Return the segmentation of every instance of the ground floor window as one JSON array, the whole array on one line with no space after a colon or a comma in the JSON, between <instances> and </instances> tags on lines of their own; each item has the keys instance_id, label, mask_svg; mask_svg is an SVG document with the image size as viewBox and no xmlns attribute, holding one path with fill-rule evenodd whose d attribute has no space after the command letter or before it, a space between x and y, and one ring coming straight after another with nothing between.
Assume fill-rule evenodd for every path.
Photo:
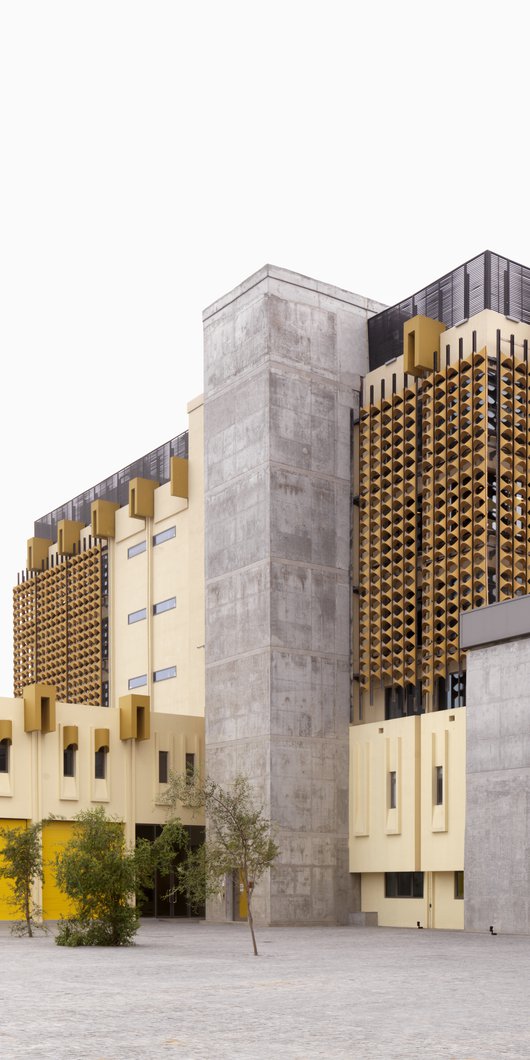
<instances>
[{"instance_id":1,"label":"ground floor window","mask_svg":"<svg viewBox=\"0 0 530 1060\"><path fill-rule=\"evenodd\" d=\"M423 872L389 872L385 874L385 898L423 898L424 876Z\"/></svg>"},{"instance_id":2,"label":"ground floor window","mask_svg":"<svg viewBox=\"0 0 530 1060\"><path fill-rule=\"evenodd\" d=\"M464 899L464 871L455 871L454 876L454 893L455 899Z\"/></svg>"}]
</instances>

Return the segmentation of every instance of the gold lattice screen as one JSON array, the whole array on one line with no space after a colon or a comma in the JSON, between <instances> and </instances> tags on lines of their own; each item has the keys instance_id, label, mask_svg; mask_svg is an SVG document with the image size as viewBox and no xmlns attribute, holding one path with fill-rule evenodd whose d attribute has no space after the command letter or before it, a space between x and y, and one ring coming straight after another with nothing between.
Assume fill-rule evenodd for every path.
<instances>
[{"instance_id":1,"label":"gold lattice screen","mask_svg":"<svg viewBox=\"0 0 530 1060\"><path fill-rule=\"evenodd\" d=\"M14 694L20 697L24 686L37 681L55 685L59 700L97 705L101 704L101 675L102 665L101 642L102 597L101 588L101 548L95 546L76 556L66 558L63 562L37 574L14 589Z\"/></svg>"},{"instance_id":2,"label":"gold lattice screen","mask_svg":"<svg viewBox=\"0 0 530 1060\"><path fill-rule=\"evenodd\" d=\"M497 552L499 600L530 590L530 515L527 485L530 466L529 399L530 377L526 363L501 356L498 391L494 392L499 424L488 445L488 362L485 349L420 380L416 390L407 389L362 409L360 424L360 679L363 690L372 682L403 686L422 678L424 692L433 692L435 678L464 667L459 648L459 613L488 603L488 547ZM488 469L496 483L496 520L488 527Z\"/></svg>"}]
</instances>

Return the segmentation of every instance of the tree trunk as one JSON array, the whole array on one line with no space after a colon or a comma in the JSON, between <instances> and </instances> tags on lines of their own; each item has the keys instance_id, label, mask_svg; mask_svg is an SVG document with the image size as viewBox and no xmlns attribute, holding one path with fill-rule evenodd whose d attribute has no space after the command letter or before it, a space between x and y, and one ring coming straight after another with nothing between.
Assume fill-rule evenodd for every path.
<instances>
[{"instance_id":1,"label":"tree trunk","mask_svg":"<svg viewBox=\"0 0 530 1060\"><path fill-rule=\"evenodd\" d=\"M30 903L29 898L29 892L30 891L26 890L24 901L24 906L25 916L28 932L28 937L33 937L32 927L31 922Z\"/></svg>"},{"instance_id":2,"label":"tree trunk","mask_svg":"<svg viewBox=\"0 0 530 1060\"><path fill-rule=\"evenodd\" d=\"M246 872L243 872L243 879L247 902L247 917L252 940L254 955L258 956L256 941L254 930L251 903L251 899L252 889L249 885L248 877Z\"/></svg>"}]
</instances>

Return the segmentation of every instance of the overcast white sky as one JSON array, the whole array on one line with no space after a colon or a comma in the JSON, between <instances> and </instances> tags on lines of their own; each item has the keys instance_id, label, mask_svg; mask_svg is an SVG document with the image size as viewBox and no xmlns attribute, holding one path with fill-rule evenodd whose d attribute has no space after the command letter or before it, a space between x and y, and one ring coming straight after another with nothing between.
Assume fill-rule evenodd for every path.
<instances>
[{"instance_id":1,"label":"overcast white sky","mask_svg":"<svg viewBox=\"0 0 530 1060\"><path fill-rule=\"evenodd\" d=\"M266 3L109 0L0 0L0 346L2 362L0 577L0 694L11 695L11 589L25 561L25 545L37 518L187 427L186 401L202 391L202 308L268 261L392 304L486 248L529 264L527 36L519 30L522 7L513 3L420 3L270 0Z\"/></svg>"}]
</instances>

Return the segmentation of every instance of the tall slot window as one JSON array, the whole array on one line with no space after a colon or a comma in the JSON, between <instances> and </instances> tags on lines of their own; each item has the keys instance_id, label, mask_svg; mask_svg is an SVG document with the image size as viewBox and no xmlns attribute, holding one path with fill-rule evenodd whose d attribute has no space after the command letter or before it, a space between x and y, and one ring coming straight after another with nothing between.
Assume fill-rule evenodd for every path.
<instances>
[{"instance_id":1,"label":"tall slot window","mask_svg":"<svg viewBox=\"0 0 530 1060\"><path fill-rule=\"evenodd\" d=\"M106 779L107 773L107 748L103 747L95 751L94 778L102 780Z\"/></svg>"},{"instance_id":2,"label":"tall slot window","mask_svg":"<svg viewBox=\"0 0 530 1060\"><path fill-rule=\"evenodd\" d=\"M389 808L394 810L397 806L397 784L396 771L390 771L388 775L389 777Z\"/></svg>"},{"instance_id":3,"label":"tall slot window","mask_svg":"<svg viewBox=\"0 0 530 1060\"><path fill-rule=\"evenodd\" d=\"M75 777L76 757L76 748L75 744L70 744L63 750L63 777Z\"/></svg>"},{"instance_id":4,"label":"tall slot window","mask_svg":"<svg viewBox=\"0 0 530 1060\"><path fill-rule=\"evenodd\" d=\"M158 754L158 771L159 775L158 777L159 783L167 784L169 780L169 751L161 750Z\"/></svg>"},{"instance_id":5,"label":"tall slot window","mask_svg":"<svg viewBox=\"0 0 530 1060\"><path fill-rule=\"evenodd\" d=\"M435 766L435 805L443 805L444 799L444 787L443 766Z\"/></svg>"},{"instance_id":6,"label":"tall slot window","mask_svg":"<svg viewBox=\"0 0 530 1060\"><path fill-rule=\"evenodd\" d=\"M189 784L193 783L195 775L195 753L186 753L185 759L186 767L186 782Z\"/></svg>"},{"instance_id":7,"label":"tall slot window","mask_svg":"<svg viewBox=\"0 0 530 1060\"><path fill-rule=\"evenodd\" d=\"M0 773L9 773L10 746L10 742L7 738L0 740Z\"/></svg>"}]
</instances>

